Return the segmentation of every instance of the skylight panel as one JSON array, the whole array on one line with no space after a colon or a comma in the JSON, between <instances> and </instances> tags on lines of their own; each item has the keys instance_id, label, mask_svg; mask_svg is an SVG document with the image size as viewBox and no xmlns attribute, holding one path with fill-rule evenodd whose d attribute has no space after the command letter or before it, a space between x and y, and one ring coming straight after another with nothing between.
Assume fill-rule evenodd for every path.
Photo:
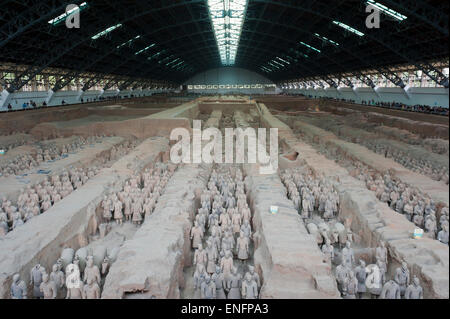
<instances>
[{"instance_id":1,"label":"skylight panel","mask_svg":"<svg viewBox=\"0 0 450 319\"><path fill-rule=\"evenodd\" d=\"M332 40L327 38L328 37L321 36L320 34L316 33L315 32L315 36L322 40L330 43L336 46L340 46L338 45L340 44Z\"/></svg>"},{"instance_id":2,"label":"skylight panel","mask_svg":"<svg viewBox=\"0 0 450 319\"><path fill-rule=\"evenodd\" d=\"M322 51L312 46L301 41L300 44L301 44L306 47L308 47L308 48L313 50L314 51L318 52L319 53Z\"/></svg>"},{"instance_id":3,"label":"skylight panel","mask_svg":"<svg viewBox=\"0 0 450 319\"><path fill-rule=\"evenodd\" d=\"M290 64L290 62L281 58L277 56L276 58L281 61L285 63Z\"/></svg>"},{"instance_id":4,"label":"skylight panel","mask_svg":"<svg viewBox=\"0 0 450 319\"><path fill-rule=\"evenodd\" d=\"M176 59L172 61L167 63L166 66L168 66L180 60L180 58L176 58Z\"/></svg>"},{"instance_id":5,"label":"skylight panel","mask_svg":"<svg viewBox=\"0 0 450 319\"><path fill-rule=\"evenodd\" d=\"M272 63L273 62L268 62L269 65L276 68L276 69L280 69L281 68L277 65Z\"/></svg>"},{"instance_id":6,"label":"skylight panel","mask_svg":"<svg viewBox=\"0 0 450 319\"><path fill-rule=\"evenodd\" d=\"M276 64L282 67L285 67L285 65L275 60L272 60L271 62Z\"/></svg>"},{"instance_id":7,"label":"skylight panel","mask_svg":"<svg viewBox=\"0 0 450 319\"><path fill-rule=\"evenodd\" d=\"M131 40L125 42L118 46L117 45L117 49L119 49L125 46L130 44L141 37L139 34L138 36L137 36L132 39L129 39Z\"/></svg>"},{"instance_id":8,"label":"skylight panel","mask_svg":"<svg viewBox=\"0 0 450 319\"><path fill-rule=\"evenodd\" d=\"M164 63L175 56L171 55L169 56L168 56L157 62L160 64Z\"/></svg>"},{"instance_id":9,"label":"skylight panel","mask_svg":"<svg viewBox=\"0 0 450 319\"><path fill-rule=\"evenodd\" d=\"M83 11L84 10L89 7L87 2L84 2L79 5L79 6L67 11L67 12L64 13L55 18L48 21L48 23L53 25L54 26L55 26L66 20L67 17L74 13Z\"/></svg>"},{"instance_id":10,"label":"skylight panel","mask_svg":"<svg viewBox=\"0 0 450 319\"><path fill-rule=\"evenodd\" d=\"M180 61L180 62L176 64L171 66L171 68L175 68L183 64L184 62L185 61Z\"/></svg>"},{"instance_id":11,"label":"skylight panel","mask_svg":"<svg viewBox=\"0 0 450 319\"><path fill-rule=\"evenodd\" d=\"M365 34L345 24L341 22L337 21L333 21L333 23L344 29L353 33L361 37L365 35Z\"/></svg>"},{"instance_id":12,"label":"skylight panel","mask_svg":"<svg viewBox=\"0 0 450 319\"><path fill-rule=\"evenodd\" d=\"M401 22L402 21L407 19L407 16L401 14L392 9L391 9L384 5L380 3L373 0L368 0L367 3L367 4L371 5L386 14L392 17Z\"/></svg>"},{"instance_id":13,"label":"skylight panel","mask_svg":"<svg viewBox=\"0 0 450 319\"><path fill-rule=\"evenodd\" d=\"M138 55L142 53L155 46L156 44L154 43L150 45L139 51L134 54L137 55Z\"/></svg>"},{"instance_id":14,"label":"skylight panel","mask_svg":"<svg viewBox=\"0 0 450 319\"><path fill-rule=\"evenodd\" d=\"M180 61L180 62L176 64L171 66L171 68L173 68L177 69L182 66L185 62L184 61Z\"/></svg>"},{"instance_id":15,"label":"skylight panel","mask_svg":"<svg viewBox=\"0 0 450 319\"><path fill-rule=\"evenodd\" d=\"M246 11L248 0L208 0L208 4L210 16L216 38L217 43L222 64L225 65L234 65L237 53L241 33Z\"/></svg>"},{"instance_id":16,"label":"skylight panel","mask_svg":"<svg viewBox=\"0 0 450 319\"><path fill-rule=\"evenodd\" d=\"M122 24L119 23L119 24L110 27L105 30L100 32L92 37L93 40L95 40L117 29L118 28L122 27Z\"/></svg>"},{"instance_id":17,"label":"skylight panel","mask_svg":"<svg viewBox=\"0 0 450 319\"><path fill-rule=\"evenodd\" d=\"M157 57L166 52L165 48L164 50L158 52L149 57L148 56L148 60L152 60L152 59Z\"/></svg>"}]
</instances>

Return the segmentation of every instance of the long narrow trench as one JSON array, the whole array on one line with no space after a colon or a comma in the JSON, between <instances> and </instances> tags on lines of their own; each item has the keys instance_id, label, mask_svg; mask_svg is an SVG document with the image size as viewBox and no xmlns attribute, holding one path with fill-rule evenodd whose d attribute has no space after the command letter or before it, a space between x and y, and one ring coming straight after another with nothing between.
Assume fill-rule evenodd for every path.
<instances>
[{"instance_id":1,"label":"long narrow trench","mask_svg":"<svg viewBox=\"0 0 450 319\"><path fill-rule=\"evenodd\" d=\"M207 185L200 197L201 206L196 213L190 234L192 262L190 266L184 268L185 285L181 292L181 299L251 299L258 298L261 285L261 280L254 267L254 250L252 223L253 213L250 208L241 165L237 164L215 164ZM223 135L226 128L234 128L234 118L226 114L220 118L219 127Z\"/></svg>"},{"instance_id":2,"label":"long narrow trench","mask_svg":"<svg viewBox=\"0 0 450 319\"><path fill-rule=\"evenodd\" d=\"M176 170L176 166L163 163L160 157L157 163L137 172L124 182L120 192L111 191L97 207L90 207L96 212L90 222L90 233L86 238L81 234L80 248L73 246L62 249L60 258L56 260L50 272L41 266L40 273L32 269L36 276L34 283L39 284L42 279L42 274L47 273L57 286L57 299L69 298L74 299L84 298L89 299L99 299L110 267L117 259L120 248L127 240L131 239L145 220L150 218L160 197L165 192L165 187ZM72 264L76 265L80 271L80 285L74 288L68 288L65 281L70 274L67 267ZM41 298L42 294L34 286L31 292L32 298Z\"/></svg>"},{"instance_id":3,"label":"long narrow trench","mask_svg":"<svg viewBox=\"0 0 450 319\"><path fill-rule=\"evenodd\" d=\"M293 203L299 214L303 219L309 233L314 236L323 254L324 260L331 265L333 274L342 297L346 299L366 299L379 298L383 285L393 278L401 265L396 259L391 257L385 247L374 248L367 246L364 240L351 231L351 220L344 218L341 214L338 189L339 181L319 175L305 163L292 169L287 169L281 172L280 176L287 190L288 197ZM386 258L382 259L377 253L377 249L384 251ZM373 280L378 284L368 288ZM314 145L313 141L308 142ZM352 280L354 284L349 284Z\"/></svg>"},{"instance_id":4,"label":"long narrow trench","mask_svg":"<svg viewBox=\"0 0 450 319\"><path fill-rule=\"evenodd\" d=\"M0 213L0 234L5 235L19 227L33 218L35 218L49 210L54 205L78 189L82 188L87 181L95 176L104 168L109 167L119 158L133 149L139 144L139 140L126 140L121 143L112 147L108 150L103 152L97 157L85 165L90 167L76 168L71 165L67 167L60 173L50 175L51 171L41 173L45 176L42 181L33 185L28 185L26 188L22 189L17 201L11 200L4 201L2 208L5 213ZM80 149L85 148L81 145ZM89 146L93 147L93 143Z\"/></svg>"},{"instance_id":5,"label":"long narrow trench","mask_svg":"<svg viewBox=\"0 0 450 319\"><path fill-rule=\"evenodd\" d=\"M428 195L423 193L416 187L407 184L399 180L389 172L381 172L375 169L369 167L360 161L336 149L324 147L312 139L302 135L301 137L304 139L320 153L329 159L335 161L349 172L349 174L364 182L368 190L374 192L378 200L388 205L391 209L404 216L406 219L425 231L425 236L439 240L438 234L445 228L446 222L446 216L448 216L448 206L436 204ZM443 243L448 244L448 242Z\"/></svg>"}]
</instances>

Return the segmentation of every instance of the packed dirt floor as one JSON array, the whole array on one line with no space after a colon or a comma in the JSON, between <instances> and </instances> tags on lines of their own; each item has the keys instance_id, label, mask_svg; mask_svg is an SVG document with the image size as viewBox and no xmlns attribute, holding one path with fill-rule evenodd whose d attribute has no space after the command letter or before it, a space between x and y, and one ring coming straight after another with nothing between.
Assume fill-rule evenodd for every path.
<instances>
[{"instance_id":1,"label":"packed dirt floor","mask_svg":"<svg viewBox=\"0 0 450 319\"><path fill-rule=\"evenodd\" d=\"M35 299L255 299L278 298L307 299L449 299L449 159L448 118L291 97L269 97L223 96L192 98L178 96L148 98L9 113L0 115L0 299ZM235 149L230 157L224 150L229 142ZM213 155L216 161L208 161L206 154Z\"/></svg>"}]
</instances>

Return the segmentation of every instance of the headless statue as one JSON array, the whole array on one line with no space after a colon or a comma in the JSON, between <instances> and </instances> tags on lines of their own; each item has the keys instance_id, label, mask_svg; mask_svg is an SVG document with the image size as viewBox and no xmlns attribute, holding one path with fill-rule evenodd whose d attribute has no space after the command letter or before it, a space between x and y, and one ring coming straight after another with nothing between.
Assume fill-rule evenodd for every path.
<instances>
[{"instance_id":1,"label":"headless statue","mask_svg":"<svg viewBox=\"0 0 450 319\"><path fill-rule=\"evenodd\" d=\"M57 295L57 288L54 282L49 280L49 275L45 272L42 277L42 282L40 285L40 290L43 295L44 299L56 299Z\"/></svg>"},{"instance_id":2,"label":"headless statue","mask_svg":"<svg viewBox=\"0 0 450 319\"><path fill-rule=\"evenodd\" d=\"M414 276L412 284L410 284L407 288L405 292L405 299L423 299L423 289L420 285L420 283L419 279L415 276Z\"/></svg>"},{"instance_id":3,"label":"headless statue","mask_svg":"<svg viewBox=\"0 0 450 319\"><path fill-rule=\"evenodd\" d=\"M400 286L394 280L390 280L384 285L380 295L380 299L401 299L401 297Z\"/></svg>"},{"instance_id":4,"label":"headless statue","mask_svg":"<svg viewBox=\"0 0 450 319\"><path fill-rule=\"evenodd\" d=\"M93 256L89 256L87 259L86 267L84 271L83 283L84 282L85 283L89 282L90 277L91 278L99 284L100 284L101 280L100 271L97 265L94 264L94 261Z\"/></svg>"},{"instance_id":5,"label":"headless statue","mask_svg":"<svg viewBox=\"0 0 450 319\"><path fill-rule=\"evenodd\" d=\"M84 286L83 291L83 298L86 299L100 299L101 294L99 285L98 284L95 280L94 278L90 277L88 280L87 285Z\"/></svg>"}]
</instances>

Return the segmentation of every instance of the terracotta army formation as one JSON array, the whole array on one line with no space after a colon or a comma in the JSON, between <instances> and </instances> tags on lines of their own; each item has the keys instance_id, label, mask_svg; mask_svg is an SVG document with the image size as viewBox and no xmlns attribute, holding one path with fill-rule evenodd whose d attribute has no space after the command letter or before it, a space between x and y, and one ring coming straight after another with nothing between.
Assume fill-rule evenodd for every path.
<instances>
[{"instance_id":1,"label":"terracotta army formation","mask_svg":"<svg viewBox=\"0 0 450 319\"><path fill-rule=\"evenodd\" d=\"M289 199L291 199L295 207L304 219L312 219L314 214L320 216L323 220L328 221L336 217L339 209L339 196L334 186L326 178L318 178L310 171L302 167L284 171L281 176L281 179L287 189L287 195Z\"/></svg>"},{"instance_id":2,"label":"terracotta army formation","mask_svg":"<svg viewBox=\"0 0 450 319\"><path fill-rule=\"evenodd\" d=\"M382 173L376 171L359 162L340 157L339 160L340 165L347 168L357 178L366 184L367 189L373 191L378 199L400 214L403 214L408 220L412 222L418 227L424 230L427 236L439 240L437 237L441 233L441 242L449 244L446 238L448 234L449 214L449 210L448 206L438 207L428 195L422 193L412 185L408 185L398 180L388 172ZM330 150L324 149L320 149L329 159L335 157Z\"/></svg>"},{"instance_id":3,"label":"terracotta army formation","mask_svg":"<svg viewBox=\"0 0 450 319\"><path fill-rule=\"evenodd\" d=\"M14 138L10 139L7 140L9 141L4 141L2 144L2 148L6 151L8 152L17 147L25 145L31 145L36 142L36 140L33 136L29 135L25 135L25 133L23 132L12 132L11 136L12 135L18 134L19 135ZM7 134L3 134L4 137Z\"/></svg>"},{"instance_id":4,"label":"terracotta army formation","mask_svg":"<svg viewBox=\"0 0 450 319\"><path fill-rule=\"evenodd\" d=\"M190 236L194 253L194 298L215 299L258 299L261 285L259 276L248 262L251 258L253 246L253 233L251 225L252 214L248 204L241 170L237 168L233 179L231 171L217 172L213 170L206 189L201 196L201 204L190 232ZM246 268L248 273L243 274Z\"/></svg>"},{"instance_id":5,"label":"terracotta army formation","mask_svg":"<svg viewBox=\"0 0 450 319\"><path fill-rule=\"evenodd\" d=\"M74 249L66 248L62 253L61 258L56 261L48 275L46 268L38 264L30 270L30 285L33 291L28 297L26 286L18 274L14 277L11 287L11 298L22 299L29 297L43 299L67 298L72 299L100 299L102 287L112 262L116 259L109 255L94 255L92 249L81 248L75 253ZM170 178L176 170L176 166L171 166L161 163L156 163L153 168L147 168L141 173L135 173L124 184L122 191L105 196L104 200L100 203L99 211L103 218L103 223L97 226L100 238L104 238L113 224L113 217L121 216L121 223L132 223L139 226L144 219L151 214L159 198L162 194ZM222 284L222 292L219 287L218 295L223 297L227 284L220 266L218 271L213 269L209 274L205 271L204 275L215 274L208 279L210 284ZM30 188L22 193L19 201L27 202L38 197L39 192L34 192L34 188ZM199 257L199 265L207 265L206 250L205 255L204 259ZM6 211L9 212L10 202L4 201ZM50 181L60 182L60 176L55 176ZM70 171L63 175L70 183ZM201 283L206 282L206 276L203 276ZM120 212L114 209L120 205ZM28 197L28 190L33 196ZM197 248L201 248L202 240ZM216 287L213 292L216 296ZM93 237L93 241L99 237Z\"/></svg>"},{"instance_id":6,"label":"terracotta army formation","mask_svg":"<svg viewBox=\"0 0 450 319\"><path fill-rule=\"evenodd\" d=\"M422 153L418 153L397 147L398 145L389 143L386 138L361 138L357 136L350 130L342 130L342 125L354 127L364 130L372 131L378 134L382 130L373 130L371 125L368 126L365 119L360 119L356 121L352 118L350 123L345 120L342 122L340 118L337 122L331 118L326 121L315 121L311 124L318 126L327 131L331 131L342 139L352 143L357 143L366 147L370 150L384 157L390 158L405 167L413 171L431 178L437 181L441 181L448 185L449 183L449 167L438 162L432 160L432 158L424 158ZM400 139L407 144L417 145L421 145L424 149L437 154L448 154L448 141L444 141L439 139L423 139L416 135L408 133ZM396 129L395 134L397 140L404 131L400 132ZM381 135L387 132L383 130Z\"/></svg>"},{"instance_id":7,"label":"terracotta army formation","mask_svg":"<svg viewBox=\"0 0 450 319\"><path fill-rule=\"evenodd\" d=\"M154 168L145 169L143 173L135 173L125 184L123 188L120 192L110 192L110 194L104 197L100 205L102 213L102 223L99 228L102 229L102 225L109 224L114 220L118 224L125 222L133 223L137 226L141 224L146 218L152 214L157 203L174 171L174 169L169 169L167 165L163 164L157 163Z\"/></svg>"},{"instance_id":8,"label":"terracotta army formation","mask_svg":"<svg viewBox=\"0 0 450 319\"><path fill-rule=\"evenodd\" d=\"M383 175L371 172L367 169L362 169L358 178L366 183L367 188L375 192L377 197L380 201L384 202L397 212L404 215L408 220L412 222L418 227L424 229L427 235L432 238L437 239L437 235L442 231L442 242L447 243L445 239L445 234L449 232L444 229L448 222L448 207L445 206L439 209L433 201L433 200L419 192L416 188L406 185L392 178L389 173Z\"/></svg>"},{"instance_id":9,"label":"terracotta army formation","mask_svg":"<svg viewBox=\"0 0 450 319\"><path fill-rule=\"evenodd\" d=\"M96 166L87 169L77 168L72 168L68 170L64 170L60 175L56 174L48 177L42 182L32 186L30 185L21 191L16 204L4 198L1 202L0 211L0 234L5 234L35 217L49 210L55 204L72 193L72 192L81 187L92 177L96 175L101 170Z\"/></svg>"},{"instance_id":10,"label":"terracotta army formation","mask_svg":"<svg viewBox=\"0 0 450 319\"><path fill-rule=\"evenodd\" d=\"M449 171L448 167L445 167L423 158L419 159L415 157L410 153L395 148L389 145L383 144L366 139L360 143L373 151L386 157L392 159L407 168L413 171L429 177L437 181L441 181L448 185L449 183Z\"/></svg>"},{"instance_id":11,"label":"terracotta army formation","mask_svg":"<svg viewBox=\"0 0 450 319\"><path fill-rule=\"evenodd\" d=\"M94 256L86 256L87 263L84 269L80 268L80 260L75 257L67 266L64 270L61 259L52 267L52 271L49 275L45 268L38 264L30 271L30 284L33 288L31 297L38 299L60 299L64 298L71 299L100 299L101 295L100 283L102 274L96 264L94 264ZM28 296L25 283L21 281L19 275L15 275L11 287L11 298L16 299L26 299Z\"/></svg>"},{"instance_id":12,"label":"terracotta army formation","mask_svg":"<svg viewBox=\"0 0 450 319\"><path fill-rule=\"evenodd\" d=\"M64 144L60 146L57 146L53 144L46 144L39 142L35 144L36 151L32 154L19 155L9 160L0 166L0 177L3 176L7 177L11 175L18 175L26 171L37 167L44 162L50 162L67 157L70 153L74 153L80 150L86 145L102 141L100 137L91 136L87 138L81 137L77 137L72 143Z\"/></svg>"},{"instance_id":13,"label":"terracotta army formation","mask_svg":"<svg viewBox=\"0 0 450 319\"><path fill-rule=\"evenodd\" d=\"M388 252L383 241L380 246L375 249L375 263L366 266L365 260L359 260L359 265L355 266L351 258L347 258L342 254L341 262L334 270L338 288L344 299L365 299L369 298L376 299L423 299L423 290L417 277L414 277L412 281L410 279L410 273L406 262L402 262L401 266L396 269L394 274L391 274L391 280L387 279L388 273L387 268L388 258ZM351 253L345 253L350 257ZM352 249L346 246L347 249Z\"/></svg>"}]
</instances>

